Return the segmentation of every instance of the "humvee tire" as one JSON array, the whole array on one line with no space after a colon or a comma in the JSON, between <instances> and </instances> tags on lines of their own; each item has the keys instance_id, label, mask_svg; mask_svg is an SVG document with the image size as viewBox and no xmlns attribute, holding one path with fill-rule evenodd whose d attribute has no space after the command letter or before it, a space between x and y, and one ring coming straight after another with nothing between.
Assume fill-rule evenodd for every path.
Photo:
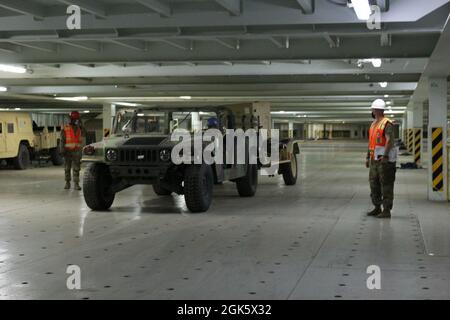
<instances>
[{"instance_id":1,"label":"humvee tire","mask_svg":"<svg viewBox=\"0 0 450 320\"><path fill-rule=\"evenodd\" d=\"M93 163L87 167L84 175L83 184L83 192L84 198L86 203L89 208L95 211L100 210L106 210L110 208L114 202L115 194L109 191L109 189L112 183L112 178L106 165L97 163Z\"/></svg>"},{"instance_id":2,"label":"humvee tire","mask_svg":"<svg viewBox=\"0 0 450 320\"><path fill-rule=\"evenodd\" d=\"M238 192L241 197L251 197L255 195L257 187L258 179L258 169L256 164L249 164L247 168L247 172L245 176L240 178L236 179L236 184Z\"/></svg>"},{"instance_id":3,"label":"humvee tire","mask_svg":"<svg viewBox=\"0 0 450 320\"><path fill-rule=\"evenodd\" d=\"M295 154L293 154L290 163L285 163L281 165L281 169L283 177L283 179L286 185L295 185L297 180L298 173L297 158Z\"/></svg>"},{"instance_id":4,"label":"humvee tire","mask_svg":"<svg viewBox=\"0 0 450 320\"><path fill-rule=\"evenodd\" d=\"M160 183L159 182L152 185L152 186L155 193L156 194L160 196L164 196L171 195L172 192L171 191L166 189L162 187Z\"/></svg>"},{"instance_id":5,"label":"humvee tire","mask_svg":"<svg viewBox=\"0 0 450 320\"><path fill-rule=\"evenodd\" d=\"M186 205L191 212L204 212L209 209L212 199L214 176L211 166L204 164L199 165L191 165L187 166L184 176L184 194Z\"/></svg>"},{"instance_id":6,"label":"humvee tire","mask_svg":"<svg viewBox=\"0 0 450 320\"><path fill-rule=\"evenodd\" d=\"M15 169L19 170L23 170L30 166L31 161L30 160L30 153L26 145L20 143L17 157L13 158L13 164Z\"/></svg>"},{"instance_id":7,"label":"humvee tire","mask_svg":"<svg viewBox=\"0 0 450 320\"><path fill-rule=\"evenodd\" d=\"M60 155L59 150L59 141L58 143L58 147L50 150L50 158L54 166L59 166L63 164L64 162L64 160L62 156Z\"/></svg>"}]
</instances>

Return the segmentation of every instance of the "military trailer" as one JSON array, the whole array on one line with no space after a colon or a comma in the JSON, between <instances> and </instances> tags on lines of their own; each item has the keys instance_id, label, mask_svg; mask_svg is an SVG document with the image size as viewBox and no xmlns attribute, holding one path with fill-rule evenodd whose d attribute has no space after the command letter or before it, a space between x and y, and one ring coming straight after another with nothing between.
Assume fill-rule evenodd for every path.
<instances>
[{"instance_id":1,"label":"military trailer","mask_svg":"<svg viewBox=\"0 0 450 320\"><path fill-rule=\"evenodd\" d=\"M83 191L86 204L93 210L107 210L112 206L115 194L131 186L139 184L152 185L156 195L165 196L174 193L184 196L187 207L192 212L206 212L211 204L214 184L230 181L235 183L238 193L242 197L250 197L255 195L258 181L258 171L265 166L270 168L276 163L262 164L258 158L258 163L251 163L247 154L244 163L194 163L194 159L188 163L175 164L171 158L172 149L179 143L171 140L171 134L176 129L185 129L192 133L196 131L208 129L204 126L206 118L214 117L218 119L220 132L229 129L254 129L257 133L261 128L271 129L270 105L266 103L249 103L238 105L209 108L177 108L125 109L119 110L115 116L112 135L100 142L89 145L84 148L82 161L88 163L83 182ZM297 155L299 151L298 141L290 140L279 141L278 174L282 174L286 185L296 184L298 174L297 163Z\"/></svg>"},{"instance_id":2,"label":"military trailer","mask_svg":"<svg viewBox=\"0 0 450 320\"><path fill-rule=\"evenodd\" d=\"M60 130L55 127L51 128L45 127L39 127L34 124L30 115L24 112L9 112L0 112L0 160L5 159L9 165L13 165L15 169L22 170L30 166L32 160L51 160L54 165L61 165L63 160L59 153Z\"/></svg>"}]
</instances>

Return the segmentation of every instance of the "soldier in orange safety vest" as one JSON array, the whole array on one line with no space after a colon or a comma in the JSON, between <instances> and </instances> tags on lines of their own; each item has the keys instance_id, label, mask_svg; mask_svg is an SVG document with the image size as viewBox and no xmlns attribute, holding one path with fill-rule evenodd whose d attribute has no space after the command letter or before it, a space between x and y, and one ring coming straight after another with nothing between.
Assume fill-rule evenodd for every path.
<instances>
[{"instance_id":1,"label":"soldier in orange safety vest","mask_svg":"<svg viewBox=\"0 0 450 320\"><path fill-rule=\"evenodd\" d=\"M390 218L393 205L394 193L394 186L396 170L397 150L394 145L394 133L392 121L385 117L384 114L386 104L382 99L378 99L373 102L371 107L374 120L369 131L369 143L366 161L366 167L370 169L369 176L372 203L376 207L366 215L370 216L374 216L378 218ZM380 208L383 204L383 210Z\"/></svg>"},{"instance_id":2,"label":"soldier in orange safety vest","mask_svg":"<svg viewBox=\"0 0 450 320\"><path fill-rule=\"evenodd\" d=\"M65 189L70 189L71 185L71 172L73 169L74 190L81 190L79 178L80 172L83 142L83 136L85 136L85 132L81 122L79 112L73 111L70 115L70 123L65 125L61 133L61 145L63 149L61 152L65 159Z\"/></svg>"}]
</instances>

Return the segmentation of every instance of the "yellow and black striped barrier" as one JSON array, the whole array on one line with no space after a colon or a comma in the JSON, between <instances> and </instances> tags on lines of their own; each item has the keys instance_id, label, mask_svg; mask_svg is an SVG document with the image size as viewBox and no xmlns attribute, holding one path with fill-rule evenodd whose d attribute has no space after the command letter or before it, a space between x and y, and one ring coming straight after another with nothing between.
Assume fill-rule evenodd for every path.
<instances>
[{"instance_id":1,"label":"yellow and black striped barrier","mask_svg":"<svg viewBox=\"0 0 450 320\"><path fill-rule=\"evenodd\" d=\"M446 180L447 186L447 201L450 201L450 187L449 185L450 169L449 161L447 160L447 182ZM449 159L450 159L450 147L447 143L447 159Z\"/></svg>"},{"instance_id":2,"label":"yellow and black striped barrier","mask_svg":"<svg viewBox=\"0 0 450 320\"><path fill-rule=\"evenodd\" d=\"M110 133L111 129L109 128L104 128L103 130L103 134L104 138L106 138L110 136Z\"/></svg>"},{"instance_id":3,"label":"yellow and black striped barrier","mask_svg":"<svg viewBox=\"0 0 450 320\"><path fill-rule=\"evenodd\" d=\"M415 129L414 136L414 161L416 165L420 165L421 161L421 153L422 135L422 129Z\"/></svg>"},{"instance_id":4,"label":"yellow and black striped barrier","mask_svg":"<svg viewBox=\"0 0 450 320\"><path fill-rule=\"evenodd\" d=\"M414 132L413 129L408 129L408 140L407 142L408 152L411 153L413 152L414 136Z\"/></svg>"},{"instance_id":5,"label":"yellow and black striped barrier","mask_svg":"<svg viewBox=\"0 0 450 320\"><path fill-rule=\"evenodd\" d=\"M447 147L447 200L450 201L450 147L448 144Z\"/></svg>"},{"instance_id":6,"label":"yellow and black striped barrier","mask_svg":"<svg viewBox=\"0 0 450 320\"><path fill-rule=\"evenodd\" d=\"M432 185L433 191L437 192L441 192L444 190L444 186L443 157L443 131L441 126L436 128L432 128Z\"/></svg>"}]
</instances>

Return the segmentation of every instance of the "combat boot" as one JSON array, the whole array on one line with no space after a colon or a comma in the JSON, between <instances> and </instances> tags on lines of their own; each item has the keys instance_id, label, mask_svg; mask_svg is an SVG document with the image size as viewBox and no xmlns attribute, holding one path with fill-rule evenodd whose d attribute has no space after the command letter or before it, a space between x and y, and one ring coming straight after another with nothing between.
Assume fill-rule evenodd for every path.
<instances>
[{"instance_id":1,"label":"combat boot","mask_svg":"<svg viewBox=\"0 0 450 320\"><path fill-rule=\"evenodd\" d=\"M381 218L379 219L387 218L387 219L391 218L391 213L389 209L384 209L383 212L376 216L376 218Z\"/></svg>"},{"instance_id":2,"label":"combat boot","mask_svg":"<svg viewBox=\"0 0 450 320\"><path fill-rule=\"evenodd\" d=\"M81 189L80 185L78 184L80 183L75 183L74 186L74 190L80 191Z\"/></svg>"},{"instance_id":3,"label":"combat boot","mask_svg":"<svg viewBox=\"0 0 450 320\"><path fill-rule=\"evenodd\" d=\"M376 207L371 211L367 213L367 216L377 216L382 213L381 208L378 206Z\"/></svg>"},{"instance_id":4,"label":"combat boot","mask_svg":"<svg viewBox=\"0 0 450 320\"><path fill-rule=\"evenodd\" d=\"M71 186L70 182L66 182L64 189L68 190L68 188L69 190Z\"/></svg>"}]
</instances>

